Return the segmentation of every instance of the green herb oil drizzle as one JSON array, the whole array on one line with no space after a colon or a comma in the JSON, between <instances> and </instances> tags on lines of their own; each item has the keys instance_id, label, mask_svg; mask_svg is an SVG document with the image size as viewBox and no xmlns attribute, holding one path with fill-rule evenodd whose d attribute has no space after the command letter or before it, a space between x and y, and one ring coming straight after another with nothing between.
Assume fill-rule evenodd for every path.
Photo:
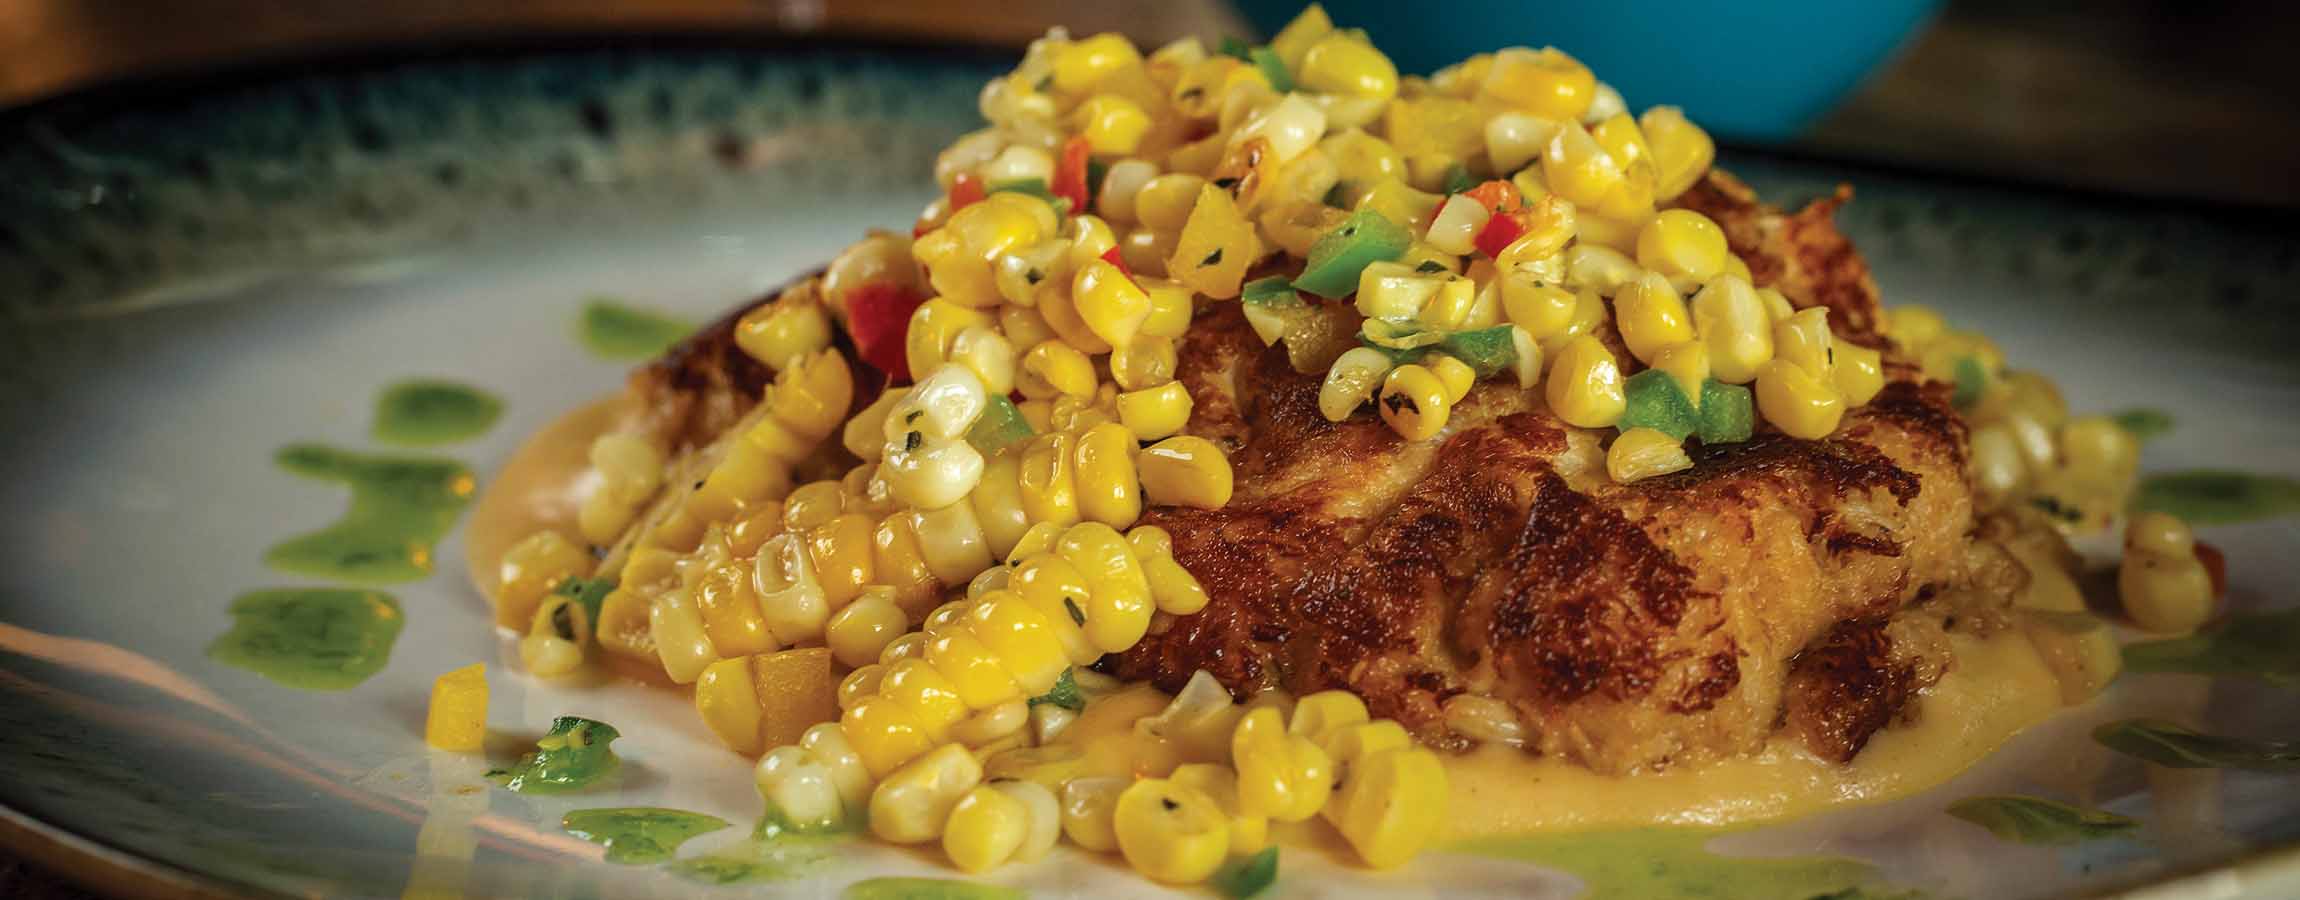
<instances>
[{"instance_id":1,"label":"green herb oil drizzle","mask_svg":"<svg viewBox=\"0 0 2300 900\"><path fill-rule=\"evenodd\" d=\"M348 485L353 494L348 512L333 525L277 544L265 553L264 562L284 571L362 583L393 583L419 579L432 572L434 547L452 526L475 491L475 477L462 463L442 458L369 456L320 445L302 444L282 448L275 457L280 467L301 476Z\"/></svg>"},{"instance_id":2,"label":"green herb oil drizzle","mask_svg":"<svg viewBox=\"0 0 2300 900\"><path fill-rule=\"evenodd\" d=\"M563 815L561 826L567 833L606 847L605 861L619 864L647 864L669 860L681 845L695 837L725 828L730 823L713 816L660 807L623 807L576 810Z\"/></svg>"},{"instance_id":3,"label":"green herb oil drizzle","mask_svg":"<svg viewBox=\"0 0 2300 900\"><path fill-rule=\"evenodd\" d=\"M417 379L397 383L388 388L378 397L372 434L377 441L408 446L430 446L467 440L483 434L498 420L504 408L499 397L470 386L443 380Z\"/></svg>"},{"instance_id":4,"label":"green herb oil drizzle","mask_svg":"<svg viewBox=\"0 0 2300 900\"><path fill-rule=\"evenodd\" d=\"M242 595L232 603L233 628L210 645L208 655L219 662L254 672L286 686L315 690L343 690L356 686L383 668L404 622L399 605L392 596L372 591L320 588L263 590Z\"/></svg>"},{"instance_id":5,"label":"green herb oil drizzle","mask_svg":"<svg viewBox=\"0 0 2300 900\"><path fill-rule=\"evenodd\" d=\"M1664 900L1668 898L1716 898L1720 900L1774 900L1778 898L1804 898L1880 886L1873 866L1845 857L1738 858L1710 852L1705 845L1726 831L1677 828L1640 828L1611 831L1482 839L1453 846L1458 851L1535 863L1577 875L1588 886L1579 900Z\"/></svg>"},{"instance_id":6,"label":"green herb oil drizzle","mask_svg":"<svg viewBox=\"0 0 2300 900\"><path fill-rule=\"evenodd\" d=\"M610 299L598 298L587 303L582 312L579 328L580 340L593 355L608 360L636 360L657 355L685 337L693 328L691 323L663 314L625 305Z\"/></svg>"}]
</instances>

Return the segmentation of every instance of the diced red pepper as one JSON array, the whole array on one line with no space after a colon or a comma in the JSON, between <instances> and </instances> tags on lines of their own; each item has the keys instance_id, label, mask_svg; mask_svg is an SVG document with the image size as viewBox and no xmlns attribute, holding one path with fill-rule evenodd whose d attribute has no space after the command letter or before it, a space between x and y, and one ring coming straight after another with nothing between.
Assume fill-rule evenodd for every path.
<instances>
[{"instance_id":1,"label":"diced red pepper","mask_svg":"<svg viewBox=\"0 0 2300 900\"><path fill-rule=\"evenodd\" d=\"M1085 214L1088 210L1089 191L1088 184L1088 166L1091 149L1091 143L1083 136L1073 136L1065 140L1049 191L1052 195L1070 200L1072 214Z\"/></svg>"},{"instance_id":2,"label":"diced red pepper","mask_svg":"<svg viewBox=\"0 0 2300 900\"><path fill-rule=\"evenodd\" d=\"M1473 241L1476 249L1490 257L1497 259L1508 246L1513 243L1527 231L1527 226L1513 213L1497 213L1491 216L1475 236Z\"/></svg>"},{"instance_id":3,"label":"diced red pepper","mask_svg":"<svg viewBox=\"0 0 2300 900\"><path fill-rule=\"evenodd\" d=\"M2227 589L2227 572L2225 555L2216 547L2202 541L2194 543L2195 556L2208 573L2214 599L2225 597Z\"/></svg>"},{"instance_id":4,"label":"diced red pepper","mask_svg":"<svg viewBox=\"0 0 2300 900\"><path fill-rule=\"evenodd\" d=\"M1103 253L1100 258L1116 267L1131 280L1135 277L1123 259L1119 247L1114 245Z\"/></svg>"},{"instance_id":5,"label":"diced red pepper","mask_svg":"<svg viewBox=\"0 0 2300 900\"><path fill-rule=\"evenodd\" d=\"M894 281L872 281L852 288L846 296L847 324L859 356L868 364L886 373L892 381L902 382L910 380L905 342L909 320L912 314L925 298Z\"/></svg>"},{"instance_id":6,"label":"diced red pepper","mask_svg":"<svg viewBox=\"0 0 2300 900\"><path fill-rule=\"evenodd\" d=\"M960 173L955 179L950 191L949 208L952 213L982 200L987 196L985 186L980 178L971 173Z\"/></svg>"},{"instance_id":7,"label":"diced red pepper","mask_svg":"<svg viewBox=\"0 0 2300 900\"><path fill-rule=\"evenodd\" d=\"M1525 204L1522 196L1512 183L1506 180L1491 180L1478 185L1462 193L1477 201L1490 212L1496 214L1514 211L1523 207Z\"/></svg>"}]
</instances>

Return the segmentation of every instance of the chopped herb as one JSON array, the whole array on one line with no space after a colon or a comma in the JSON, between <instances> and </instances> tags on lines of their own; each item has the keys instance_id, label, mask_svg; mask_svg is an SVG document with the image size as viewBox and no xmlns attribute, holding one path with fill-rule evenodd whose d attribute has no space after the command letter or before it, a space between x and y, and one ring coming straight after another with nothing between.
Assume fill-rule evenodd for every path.
<instances>
[{"instance_id":1,"label":"chopped herb","mask_svg":"<svg viewBox=\"0 0 2300 900\"><path fill-rule=\"evenodd\" d=\"M2057 498L2049 495L2039 495L2028 500L2029 504L2054 519L2067 522L2080 522L2083 517L2081 511L2066 504Z\"/></svg>"},{"instance_id":2,"label":"chopped herb","mask_svg":"<svg viewBox=\"0 0 2300 900\"><path fill-rule=\"evenodd\" d=\"M915 424L923 415L923 410L913 410L906 415L904 420L905 424Z\"/></svg>"},{"instance_id":3,"label":"chopped herb","mask_svg":"<svg viewBox=\"0 0 2300 900\"><path fill-rule=\"evenodd\" d=\"M1465 166L1457 162L1450 166L1445 172L1442 190L1444 194L1450 195L1465 192L1477 186L1478 182Z\"/></svg>"},{"instance_id":4,"label":"chopped herb","mask_svg":"<svg viewBox=\"0 0 2300 900\"><path fill-rule=\"evenodd\" d=\"M1219 264L1223 256L1223 249L1217 248L1201 260L1200 266L1213 266Z\"/></svg>"},{"instance_id":5,"label":"chopped herb","mask_svg":"<svg viewBox=\"0 0 2300 900\"><path fill-rule=\"evenodd\" d=\"M1240 183L1240 179L1236 177L1222 177L1213 180L1211 183L1217 187L1226 190L1233 188Z\"/></svg>"},{"instance_id":6,"label":"chopped herb","mask_svg":"<svg viewBox=\"0 0 2300 900\"><path fill-rule=\"evenodd\" d=\"M1235 36L1225 35L1219 42L1217 52L1221 55L1231 56L1243 61L1251 61L1250 46L1243 40Z\"/></svg>"},{"instance_id":7,"label":"chopped herb","mask_svg":"<svg viewBox=\"0 0 2300 900\"><path fill-rule=\"evenodd\" d=\"M1043 281L1045 277L1044 273L1038 268L1031 268L1025 273L1025 277L1028 284L1035 286Z\"/></svg>"},{"instance_id":8,"label":"chopped herb","mask_svg":"<svg viewBox=\"0 0 2300 900\"><path fill-rule=\"evenodd\" d=\"M1083 626L1086 622L1086 616L1080 606L1075 599L1067 596L1063 598L1064 608L1074 623Z\"/></svg>"},{"instance_id":9,"label":"chopped herb","mask_svg":"<svg viewBox=\"0 0 2300 900\"><path fill-rule=\"evenodd\" d=\"M616 772L621 762L609 745L621 735L612 726L584 718L567 716L557 718L548 733L537 741L537 750L524 755L517 764L502 772L503 786L510 790L534 793L561 793L582 789Z\"/></svg>"},{"instance_id":10,"label":"chopped herb","mask_svg":"<svg viewBox=\"0 0 2300 900\"><path fill-rule=\"evenodd\" d=\"M1283 61L1274 51L1267 47L1256 47L1248 50L1248 57L1271 84L1272 89L1281 95L1294 90L1294 82Z\"/></svg>"},{"instance_id":11,"label":"chopped herb","mask_svg":"<svg viewBox=\"0 0 2300 900\"><path fill-rule=\"evenodd\" d=\"M1193 101L1204 96L1204 88L1194 86L1184 90L1178 95L1178 99L1186 101Z\"/></svg>"},{"instance_id":12,"label":"chopped herb","mask_svg":"<svg viewBox=\"0 0 2300 900\"><path fill-rule=\"evenodd\" d=\"M2104 724L2092 732L2098 742L2114 750L2155 764L2176 768L2227 768L2266 772L2287 772L2300 770L2300 742L2250 739L2202 733L2165 720L2135 719Z\"/></svg>"},{"instance_id":13,"label":"chopped herb","mask_svg":"<svg viewBox=\"0 0 2300 900\"><path fill-rule=\"evenodd\" d=\"M2114 414L2113 420L2136 439L2143 442L2169 432L2174 427L2174 420L2169 414L2161 410L2145 408L2136 408Z\"/></svg>"},{"instance_id":14,"label":"chopped herb","mask_svg":"<svg viewBox=\"0 0 2300 900\"><path fill-rule=\"evenodd\" d=\"M2129 644L2123 650L2124 667L2130 672L2211 675L2249 675L2285 686L2300 687L2300 609L2279 612L2235 615L2201 633L2186 637Z\"/></svg>"},{"instance_id":15,"label":"chopped herb","mask_svg":"<svg viewBox=\"0 0 2300 900\"><path fill-rule=\"evenodd\" d=\"M1160 801L1163 807L1167 811L1173 811L1179 809L1179 804L1175 801L1169 798L1161 797Z\"/></svg>"},{"instance_id":16,"label":"chopped herb","mask_svg":"<svg viewBox=\"0 0 2300 900\"><path fill-rule=\"evenodd\" d=\"M1446 271L1445 265L1437 260L1425 260L1416 267L1414 271L1418 274L1434 274L1440 272Z\"/></svg>"},{"instance_id":17,"label":"chopped herb","mask_svg":"<svg viewBox=\"0 0 2300 900\"><path fill-rule=\"evenodd\" d=\"M1031 698L1027 702L1027 706L1053 705L1076 712L1084 709L1086 700L1069 669L1065 669L1054 686L1047 693Z\"/></svg>"},{"instance_id":18,"label":"chopped herb","mask_svg":"<svg viewBox=\"0 0 2300 900\"><path fill-rule=\"evenodd\" d=\"M2030 796L2004 795L1968 798L1951 805L1947 810L1950 815L1984 827L2001 839L2027 844L2063 845L2101 838L2119 836L2138 830L2138 820L2105 811L2082 808Z\"/></svg>"},{"instance_id":19,"label":"chopped herb","mask_svg":"<svg viewBox=\"0 0 2300 900\"><path fill-rule=\"evenodd\" d=\"M1348 208L1347 200L1350 190L1347 182L1337 182L1321 199L1321 203L1329 208L1344 209Z\"/></svg>"},{"instance_id":20,"label":"chopped herb","mask_svg":"<svg viewBox=\"0 0 2300 900\"><path fill-rule=\"evenodd\" d=\"M1419 413L1418 406L1415 401L1403 393L1390 393L1382 399L1383 404L1393 413L1403 410Z\"/></svg>"},{"instance_id":21,"label":"chopped herb","mask_svg":"<svg viewBox=\"0 0 2300 900\"><path fill-rule=\"evenodd\" d=\"M923 436L921 432L913 430L906 434L904 448L906 452L914 452L920 449L923 445Z\"/></svg>"},{"instance_id":22,"label":"chopped herb","mask_svg":"<svg viewBox=\"0 0 2300 900\"><path fill-rule=\"evenodd\" d=\"M1101 186L1107 175L1109 165L1097 159L1089 158L1086 167L1086 177L1088 193L1088 205L1092 206L1097 200Z\"/></svg>"},{"instance_id":23,"label":"chopped herb","mask_svg":"<svg viewBox=\"0 0 2300 900\"><path fill-rule=\"evenodd\" d=\"M1278 875L1279 848L1271 845L1250 857L1227 864L1212 877L1210 883L1220 893L1235 900L1246 900L1268 889L1275 881Z\"/></svg>"},{"instance_id":24,"label":"chopped herb","mask_svg":"<svg viewBox=\"0 0 2300 900\"><path fill-rule=\"evenodd\" d=\"M616 579L609 577L591 579L575 578L566 579L553 588L553 593L569 597L584 607L593 621L598 619L605 598L616 586Z\"/></svg>"}]
</instances>

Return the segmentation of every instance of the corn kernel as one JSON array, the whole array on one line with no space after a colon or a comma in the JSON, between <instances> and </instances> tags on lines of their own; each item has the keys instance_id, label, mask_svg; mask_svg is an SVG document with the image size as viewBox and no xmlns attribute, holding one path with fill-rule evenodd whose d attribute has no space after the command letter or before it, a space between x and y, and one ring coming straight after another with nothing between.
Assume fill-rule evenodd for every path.
<instances>
[{"instance_id":1,"label":"corn kernel","mask_svg":"<svg viewBox=\"0 0 2300 900\"><path fill-rule=\"evenodd\" d=\"M1657 429L1639 427L1626 430L1616 437L1606 456L1606 470L1615 483L1626 484L1691 468L1692 462L1678 440Z\"/></svg>"},{"instance_id":2,"label":"corn kernel","mask_svg":"<svg viewBox=\"0 0 2300 900\"><path fill-rule=\"evenodd\" d=\"M982 312L962 306L946 298L938 297L924 302L912 313L905 337L906 359L909 371L922 375L936 370L945 362L955 337L966 328L989 325L991 320Z\"/></svg>"},{"instance_id":3,"label":"corn kernel","mask_svg":"<svg viewBox=\"0 0 2300 900\"><path fill-rule=\"evenodd\" d=\"M1136 438L1144 440L1159 440L1177 433L1185 427L1193 409L1193 399L1180 382L1169 381L1156 387L1131 391L1118 395L1116 403L1119 420Z\"/></svg>"},{"instance_id":4,"label":"corn kernel","mask_svg":"<svg viewBox=\"0 0 2300 900\"><path fill-rule=\"evenodd\" d=\"M1049 690L1069 663L1049 622L1018 595L1010 591L992 591L970 609L968 630L996 655L998 661L1025 692L1035 695Z\"/></svg>"},{"instance_id":5,"label":"corn kernel","mask_svg":"<svg viewBox=\"0 0 2300 900\"><path fill-rule=\"evenodd\" d=\"M869 824L874 835L891 843L904 844L922 843L940 838L957 803L982 781L983 771L977 759L962 745L945 744L888 773L872 792L869 804ZM857 749L868 761L871 755L858 744ZM855 738L850 727L849 738Z\"/></svg>"},{"instance_id":6,"label":"corn kernel","mask_svg":"<svg viewBox=\"0 0 2300 900\"><path fill-rule=\"evenodd\" d=\"M874 694L859 699L845 709L840 722L843 731L856 753L874 775L885 777L934 750L935 745L915 716L901 705L882 696ZM872 803L873 818L877 819L878 801L875 794Z\"/></svg>"},{"instance_id":7,"label":"corn kernel","mask_svg":"<svg viewBox=\"0 0 2300 900\"><path fill-rule=\"evenodd\" d=\"M1052 57L1052 80L1054 89L1068 94L1081 95L1091 91L1112 76L1131 70L1138 70L1142 64L1140 53L1124 36L1114 33L1103 33L1075 41L1055 51Z\"/></svg>"},{"instance_id":8,"label":"corn kernel","mask_svg":"<svg viewBox=\"0 0 2300 900\"><path fill-rule=\"evenodd\" d=\"M1095 776L1071 779L1062 783L1060 802L1062 832L1074 843L1083 849L1093 852L1108 852L1118 847L1114 823L1114 816L1119 797L1133 783L1130 777Z\"/></svg>"},{"instance_id":9,"label":"corn kernel","mask_svg":"<svg viewBox=\"0 0 2300 900\"><path fill-rule=\"evenodd\" d=\"M1712 375L1720 381L1732 384L1745 384L1755 379L1760 366L1772 359L1774 351L1770 319L1755 291L1746 281L1730 275L1722 275L1710 280L1695 296L1691 304L1695 331L1708 346Z\"/></svg>"},{"instance_id":10,"label":"corn kernel","mask_svg":"<svg viewBox=\"0 0 2300 900\"><path fill-rule=\"evenodd\" d=\"M1847 342L1834 345L1831 375L1835 386L1849 406L1859 407L1866 404L1881 391L1885 381L1881 365L1881 355L1878 350L1857 344Z\"/></svg>"},{"instance_id":11,"label":"corn kernel","mask_svg":"<svg viewBox=\"0 0 2300 900\"><path fill-rule=\"evenodd\" d=\"M1364 702L1354 694L1344 690L1328 690L1311 694L1298 701L1288 724L1288 733L1308 738L1324 748L1334 733L1344 728L1369 721L1370 717Z\"/></svg>"},{"instance_id":12,"label":"corn kernel","mask_svg":"<svg viewBox=\"0 0 2300 900\"><path fill-rule=\"evenodd\" d=\"M1677 282L1704 283L1722 272L1729 254L1724 234L1716 223L1700 213L1683 209L1670 209L1658 213L1637 233L1637 263Z\"/></svg>"},{"instance_id":13,"label":"corn kernel","mask_svg":"<svg viewBox=\"0 0 2300 900\"><path fill-rule=\"evenodd\" d=\"M1833 385L1823 381L1801 366L1782 360L1772 360L1761 366L1756 381L1756 404L1766 420L1791 437L1810 439L1826 437L1835 430L1842 417L1845 404Z\"/></svg>"},{"instance_id":14,"label":"corn kernel","mask_svg":"<svg viewBox=\"0 0 2300 900\"><path fill-rule=\"evenodd\" d=\"M1380 415L1402 438L1411 441L1427 440L1442 430L1449 416L1451 406L1444 382L1423 365L1409 364L1390 371L1375 402Z\"/></svg>"},{"instance_id":15,"label":"corn kernel","mask_svg":"<svg viewBox=\"0 0 2300 900\"><path fill-rule=\"evenodd\" d=\"M1031 522L1065 525L1079 519L1078 490L1073 450L1074 436L1064 431L1038 435L1026 445L1020 459L1018 481L1021 505Z\"/></svg>"},{"instance_id":16,"label":"corn kernel","mask_svg":"<svg viewBox=\"0 0 2300 900\"><path fill-rule=\"evenodd\" d=\"M1658 106L1647 110L1638 120L1651 152L1656 174L1656 196L1660 201L1675 198L1696 183L1708 170L1714 158L1714 143L1707 133L1686 119L1678 107Z\"/></svg>"},{"instance_id":17,"label":"corn kernel","mask_svg":"<svg viewBox=\"0 0 2300 900\"><path fill-rule=\"evenodd\" d=\"M1233 492L1233 474L1229 460L1219 447L1202 438L1184 435L1168 438L1139 451L1136 463L1145 498L1153 505L1170 505L1217 509L1226 505Z\"/></svg>"},{"instance_id":18,"label":"corn kernel","mask_svg":"<svg viewBox=\"0 0 2300 900\"><path fill-rule=\"evenodd\" d=\"M1192 884L1208 878L1225 858L1231 843L1227 818L1212 798L1197 790L1178 785L1162 777L1139 780L1119 794L1111 812L1113 839L1129 865L1151 879L1172 884Z\"/></svg>"},{"instance_id":19,"label":"corn kernel","mask_svg":"<svg viewBox=\"0 0 2300 900\"><path fill-rule=\"evenodd\" d=\"M1077 132L1087 139L1094 153L1109 155L1126 155L1134 153L1152 127L1152 120L1139 104L1121 95L1104 93L1096 95L1081 104L1074 113Z\"/></svg>"},{"instance_id":20,"label":"corn kernel","mask_svg":"<svg viewBox=\"0 0 2300 900\"><path fill-rule=\"evenodd\" d=\"M1283 714L1277 708L1265 707L1248 711L1239 721L1232 736L1232 758L1238 772L1240 801L1243 813L1283 822L1297 822L1315 815L1327 800L1332 788L1330 757L1307 737L1286 733Z\"/></svg>"},{"instance_id":21,"label":"corn kernel","mask_svg":"<svg viewBox=\"0 0 2300 900\"><path fill-rule=\"evenodd\" d=\"M1374 751L1353 762L1348 779L1337 790L1329 820L1368 864L1382 869L1403 865L1436 836L1444 819L1447 785L1443 766L1432 753L1415 746Z\"/></svg>"},{"instance_id":22,"label":"corn kernel","mask_svg":"<svg viewBox=\"0 0 2300 900\"><path fill-rule=\"evenodd\" d=\"M888 642L908 628L908 619L895 603L893 590L880 585L866 589L855 599L830 618L825 628L825 641L839 662L847 667L860 667L876 661Z\"/></svg>"},{"instance_id":23,"label":"corn kernel","mask_svg":"<svg viewBox=\"0 0 2300 900\"><path fill-rule=\"evenodd\" d=\"M1773 328L1775 358L1798 365L1816 378L1827 380L1831 378L1833 336L1828 327L1828 307L1812 307L1775 321Z\"/></svg>"},{"instance_id":24,"label":"corn kernel","mask_svg":"<svg viewBox=\"0 0 2300 900\"><path fill-rule=\"evenodd\" d=\"M1538 51L1524 48L1508 48L1492 54L1480 91L1483 96L1539 117L1553 120L1577 122L1596 96L1596 81L1589 69L1571 56L1549 47Z\"/></svg>"},{"instance_id":25,"label":"corn kernel","mask_svg":"<svg viewBox=\"0 0 2300 900\"><path fill-rule=\"evenodd\" d=\"M1021 688L999 663L996 654L966 627L951 627L932 632L925 645L924 659L944 676L961 699L970 709L987 709L1021 697Z\"/></svg>"},{"instance_id":26,"label":"corn kernel","mask_svg":"<svg viewBox=\"0 0 2300 900\"><path fill-rule=\"evenodd\" d=\"M1244 857L1260 852L1269 842L1268 819L1244 815L1239 808L1236 773L1226 766L1213 763L1192 763L1176 767L1168 777L1174 784L1201 792L1214 801L1217 808L1228 817L1230 842L1229 856Z\"/></svg>"},{"instance_id":27,"label":"corn kernel","mask_svg":"<svg viewBox=\"0 0 2300 900\"><path fill-rule=\"evenodd\" d=\"M1211 600L1199 581L1172 557L1171 538L1163 529L1152 526L1140 526L1128 532L1128 542L1140 562L1152 596L1159 610L1170 615L1188 615L1203 609Z\"/></svg>"},{"instance_id":28,"label":"corn kernel","mask_svg":"<svg viewBox=\"0 0 2300 900\"><path fill-rule=\"evenodd\" d=\"M1611 352L1593 336L1583 335L1565 344L1551 362L1545 386L1546 398L1553 413L1568 424L1586 428L1611 427L1626 409L1625 385L1617 363Z\"/></svg>"},{"instance_id":29,"label":"corn kernel","mask_svg":"<svg viewBox=\"0 0 2300 900\"><path fill-rule=\"evenodd\" d=\"M1050 398L1058 395L1092 397L1098 380L1091 362L1085 354L1063 341L1050 340L1041 343L1030 349L1023 357L1016 386L1027 398Z\"/></svg>"},{"instance_id":30,"label":"corn kernel","mask_svg":"<svg viewBox=\"0 0 2300 900\"><path fill-rule=\"evenodd\" d=\"M754 769L754 782L769 811L791 827L803 831L820 831L838 827L847 817L847 804L830 767L817 760L803 747L786 745L774 748L761 757Z\"/></svg>"}]
</instances>

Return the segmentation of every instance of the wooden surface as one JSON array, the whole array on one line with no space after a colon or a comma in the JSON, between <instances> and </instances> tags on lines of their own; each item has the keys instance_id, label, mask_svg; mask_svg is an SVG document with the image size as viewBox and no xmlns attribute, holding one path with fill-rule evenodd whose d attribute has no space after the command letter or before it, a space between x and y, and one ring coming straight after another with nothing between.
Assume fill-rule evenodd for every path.
<instances>
[{"instance_id":1,"label":"wooden surface","mask_svg":"<svg viewBox=\"0 0 2300 900\"><path fill-rule=\"evenodd\" d=\"M2300 70L2283 59L2300 41L2300 5L2265 2L2177 3L2166 0L2103 0L2083 5L2003 0L1955 3L1845 105L1821 122L1795 149L2090 189L2300 210ZM109 79L344 46L454 36L637 29L780 29L950 38L1016 46L1058 21L1079 32L1119 29L1146 41L1244 32L1239 20L1215 0L1141 0L1096 4L1041 0L1005 0L998 15L981 15L974 4L942 0L78 0L0 0L0 107ZM91 897L54 876L0 854L0 897L58 900Z\"/></svg>"}]
</instances>

